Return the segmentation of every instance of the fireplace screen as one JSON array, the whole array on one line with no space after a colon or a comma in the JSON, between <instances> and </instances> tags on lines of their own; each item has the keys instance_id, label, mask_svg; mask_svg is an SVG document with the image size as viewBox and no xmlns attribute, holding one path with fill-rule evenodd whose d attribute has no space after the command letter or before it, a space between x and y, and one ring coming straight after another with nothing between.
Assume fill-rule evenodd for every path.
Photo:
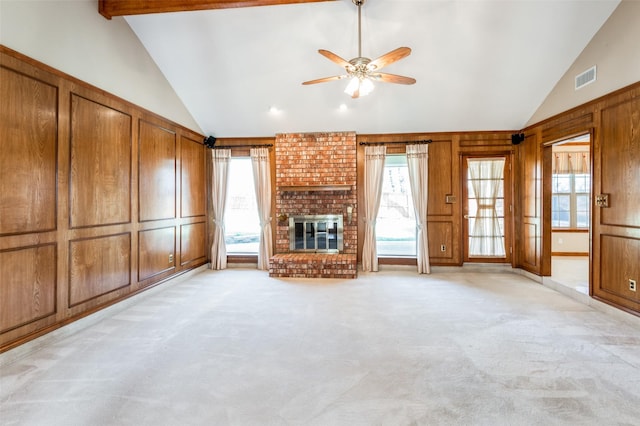
<instances>
[{"instance_id":1,"label":"fireplace screen","mask_svg":"<svg viewBox=\"0 0 640 426\"><path fill-rule=\"evenodd\" d=\"M307 215L305 216L294 216L289 218L289 231L290 251L295 252L314 252L337 253L343 250L343 220L342 215Z\"/></svg>"}]
</instances>

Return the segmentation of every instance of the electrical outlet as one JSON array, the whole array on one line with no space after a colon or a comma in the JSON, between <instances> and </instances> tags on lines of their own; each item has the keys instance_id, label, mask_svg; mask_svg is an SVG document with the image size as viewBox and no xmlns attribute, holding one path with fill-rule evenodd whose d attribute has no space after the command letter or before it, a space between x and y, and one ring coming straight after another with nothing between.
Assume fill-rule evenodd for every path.
<instances>
[{"instance_id":1,"label":"electrical outlet","mask_svg":"<svg viewBox=\"0 0 640 426\"><path fill-rule=\"evenodd\" d=\"M173 263L173 254L169 254L169 263Z\"/></svg>"},{"instance_id":2,"label":"electrical outlet","mask_svg":"<svg viewBox=\"0 0 640 426\"><path fill-rule=\"evenodd\" d=\"M446 245L442 244L440 248L441 252L446 252Z\"/></svg>"},{"instance_id":3,"label":"electrical outlet","mask_svg":"<svg viewBox=\"0 0 640 426\"><path fill-rule=\"evenodd\" d=\"M630 279L629 280L629 288L630 290L635 292L637 288L636 280Z\"/></svg>"}]
</instances>

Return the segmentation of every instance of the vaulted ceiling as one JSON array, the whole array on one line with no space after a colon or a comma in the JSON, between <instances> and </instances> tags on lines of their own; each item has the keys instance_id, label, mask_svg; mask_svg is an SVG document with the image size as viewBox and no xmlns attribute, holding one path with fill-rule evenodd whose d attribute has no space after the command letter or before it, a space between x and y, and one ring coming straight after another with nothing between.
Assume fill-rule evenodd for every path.
<instances>
[{"instance_id":1,"label":"vaulted ceiling","mask_svg":"<svg viewBox=\"0 0 640 426\"><path fill-rule=\"evenodd\" d=\"M347 80L304 86L303 81L342 74L344 70L317 52L324 48L348 60L357 56L357 7L349 0L134 15L125 18L205 134L220 137L270 136L276 133L353 130L359 133L395 133L477 130L520 130L616 7L620 0L439 0L368 0L362 7L362 54L372 59L401 46L411 47L411 55L385 68L386 72L413 77L418 81L413 85L378 83L370 95L355 100L343 93Z\"/></svg>"}]
</instances>

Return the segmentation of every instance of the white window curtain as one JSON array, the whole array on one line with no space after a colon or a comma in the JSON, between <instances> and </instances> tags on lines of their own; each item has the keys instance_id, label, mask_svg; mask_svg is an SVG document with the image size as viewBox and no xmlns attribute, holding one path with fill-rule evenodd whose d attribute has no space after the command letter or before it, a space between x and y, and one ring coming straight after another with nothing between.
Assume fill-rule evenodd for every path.
<instances>
[{"instance_id":1,"label":"white window curtain","mask_svg":"<svg viewBox=\"0 0 640 426\"><path fill-rule=\"evenodd\" d=\"M258 256L258 269L266 271L269 267L269 260L273 253L272 242L271 209L271 182L269 152L269 148L252 148L250 152L252 163L254 185L256 194L257 206L260 224L260 238Z\"/></svg>"},{"instance_id":2,"label":"white window curtain","mask_svg":"<svg viewBox=\"0 0 640 426\"><path fill-rule=\"evenodd\" d=\"M211 269L217 270L226 269L227 265L227 256L224 231L224 219L227 191L228 169L231 156L231 150L227 149L212 149L212 173L211 177L212 199L213 233L211 252Z\"/></svg>"},{"instance_id":3,"label":"white window curtain","mask_svg":"<svg viewBox=\"0 0 640 426\"><path fill-rule=\"evenodd\" d=\"M365 146L364 191L364 219L365 223L363 248L362 257L362 267L364 271L378 271L378 265L376 241L375 226L381 198L386 148L385 146Z\"/></svg>"},{"instance_id":4,"label":"white window curtain","mask_svg":"<svg viewBox=\"0 0 640 426\"><path fill-rule=\"evenodd\" d=\"M584 152L583 151L575 152L564 152L562 151L556 152L554 150L553 174L586 174L590 173L590 155L588 151Z\"/></svg>"},{"instance_id":5,"label":"white window curtain","mask_svg":"<svg viewBox=\"0 0 640 426\"><path fill-rule=\"evenodd\" d=\"M415 145L407 145L406 150L408 170L411 192L415 214L417 230L416 242L417 254L416 253L418 273L430 273L429 249L427 225L428 189L428 144L417 144Z\"/></svg>"},{"instance_id":6,"label":"white window curtain","mask_svg":"<svg viewBox=\"0 0 640 426\"><path fill-rule=\"evenodd\" d=\"M472 187L477 203L477 210L474 223L470 230L469 253L473 255L486 256L505 256L504 237L501 230L496 207L496 200L503 182L505 159L488 159L468 159L468 165L469 175L472 180Z\"/></svg>"}]
</instances>

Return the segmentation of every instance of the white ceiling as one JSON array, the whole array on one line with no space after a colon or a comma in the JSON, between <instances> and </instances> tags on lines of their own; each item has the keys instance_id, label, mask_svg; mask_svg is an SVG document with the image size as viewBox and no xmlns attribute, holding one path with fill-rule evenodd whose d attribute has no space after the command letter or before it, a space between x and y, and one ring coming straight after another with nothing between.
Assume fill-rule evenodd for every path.
<instances>
[{"instance_id":1,"label":"white ceiling","mask_svg":"<svg viewBox=\"0 0 640 426\"><path fill-rule=\"evenodd\" d=\"M417 78L417 84L408 86L378 82L370 95L355 100L343 93L347 79L303 87L302 81L342 74L344 70L318 53L317 49L327 49L348 60L357 56L357 7L349 0L329 2L131 16L126 19L206 135L221 137L271 136L277 133L351 130L362 134L480 130L520 130L616 7L620 0L440 0L369 0L362 8L362 54L373 59L398 47L407 46L413 50L410 56L386 67L383 71Z\"/></svg>"}]
</instances>

